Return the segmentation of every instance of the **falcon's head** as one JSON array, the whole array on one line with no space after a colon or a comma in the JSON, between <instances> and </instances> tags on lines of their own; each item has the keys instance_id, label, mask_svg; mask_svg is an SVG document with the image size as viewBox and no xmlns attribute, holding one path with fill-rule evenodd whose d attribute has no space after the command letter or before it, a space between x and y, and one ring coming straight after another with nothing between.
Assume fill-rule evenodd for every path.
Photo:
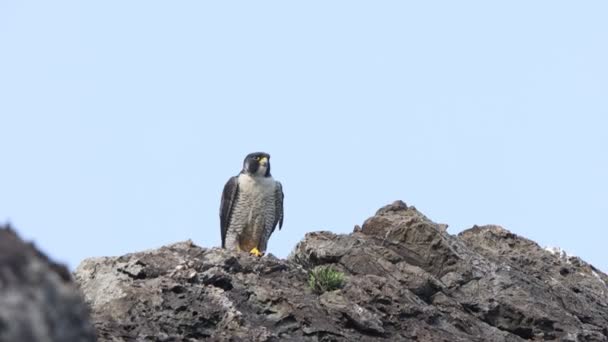
<instances>
[{"instance_id":1,"label":"falcon's head","mask_svg":"<svg viewBox=\"0 0 608 342\"><path fill-rule=\"evenodd\" d=\"M270 155L266 153L262 152L254 152L256 153L251 153L245 157L243 164L243 168L242 173L248 174L252 176L265 177L270 177L270 162L269 164Z\"/></svg>"}]
</instances>

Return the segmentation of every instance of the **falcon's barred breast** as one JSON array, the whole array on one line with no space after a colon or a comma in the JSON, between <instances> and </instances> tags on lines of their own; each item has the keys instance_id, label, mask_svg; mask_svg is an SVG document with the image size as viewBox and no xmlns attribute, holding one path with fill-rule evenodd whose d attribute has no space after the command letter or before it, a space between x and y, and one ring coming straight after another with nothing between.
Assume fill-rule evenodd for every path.
<instances>
[{"instance_id":1,"label":"falcon's barred breast","mask_svg":"<svg viewBox=\"0 0 608 342\"><path fill-rule=\"evenodd\" d=\"M269 153L257 152L246 155L242 171L236 176L230 178L224 187L220 208L220 219L222 243L222 248L245 251L258 256L263 255L267 248L267 243L277 224L281 230L283 222L283 193L281 183L273 179L270 173Z\"/></svg>"}]
</instances>

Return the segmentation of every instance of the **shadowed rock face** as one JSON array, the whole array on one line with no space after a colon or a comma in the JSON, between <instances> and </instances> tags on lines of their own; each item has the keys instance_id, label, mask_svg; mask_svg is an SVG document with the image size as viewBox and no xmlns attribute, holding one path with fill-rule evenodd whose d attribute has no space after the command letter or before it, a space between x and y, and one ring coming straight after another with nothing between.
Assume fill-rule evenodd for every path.
<instances>
[{"instance_id":1,"label":"shadowed rock face","mask_svg":"<svg viewBox=\"0 0 608 342\"><path fill-rule=\"evenodd\" d=\"M64 266L52 262L32 245L24 243L9 226L0 228L0 341L33 341L66 342L95 341L95 334L92 326L88 319L88 310L76 285L72 282L70 274Z\"/></svg>"},{"instance_id":2,"label":"shadowed rock face","mask_svg":"<svg viewBox=\"0 0 608 342\"><path fill-rule=\"evenodd\" d=\"M270 255L259 259L244 253L235 253L216 248L206 249L184 242L121 257L88 259L74 273L93 311L93 317L100 341L146 340L165 341L229 340L268 341L522 341L527 340L608 341L608 276L577 258L568 258L545 251L533 242L515 235L497 226L475 227L455 236L448 234L444 225L435 224L415 209L399 201L382 208L351 235L338 235L328 232L309 233L296 247L287 260L280 260ZM306 271L318 265L330 265L346 274L346 283L342 289L317 295L308 288Z\"/></svg>"}]
</instances>

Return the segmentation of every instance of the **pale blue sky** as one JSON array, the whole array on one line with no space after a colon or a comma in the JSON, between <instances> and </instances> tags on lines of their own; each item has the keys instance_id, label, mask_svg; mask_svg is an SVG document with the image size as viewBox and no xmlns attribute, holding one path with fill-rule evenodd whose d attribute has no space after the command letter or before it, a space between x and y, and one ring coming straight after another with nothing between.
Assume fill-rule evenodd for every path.
<instances>
[{"instance_id":1,"label":"pale blue sky","mask_svg":"<svg viewBox=\"0 0 608 342\"><path fill-rule=\"evenodd\" d=\"M456 233L475 224L498 224L545 245L559 246L607 271L608 165L608 1L511 1L502 3L483 1L308 1L304 2L102 1L0 1L0 221L11 221L23 237L34 240L49 255L74 267L85 257L123 254L191 238L196 243L207 247L219 245L218 201L225 181L240 170L243 157L251 151L269 151L274 175L285 188L285 225L270 240L269 251L284 258L307 232L324 229L346 234L385 204L401 198Z\"/></svg>"}]
</instances>

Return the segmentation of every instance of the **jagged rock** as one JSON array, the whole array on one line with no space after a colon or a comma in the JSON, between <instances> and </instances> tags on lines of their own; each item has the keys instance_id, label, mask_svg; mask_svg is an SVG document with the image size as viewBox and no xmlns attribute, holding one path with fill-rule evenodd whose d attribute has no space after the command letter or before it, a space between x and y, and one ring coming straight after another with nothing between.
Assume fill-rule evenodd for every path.
<instances>
[{"instance_id":1,"label":"jagged rock","mask_svg":"<svg viewBox=\"0 0 608 342\"><path fill-rule=\"evenodd\" d=\"M485 300L492 305L480 305L479 316L506 330L518 330L521 334L531 337L542 336L546 338L557 337L563 340L581 341L590 340L605 341L608 335L608 276L578 258L563 258L545 250L532 241L518 236L499 226L487 226L485 227L474 227L458 235L470 248L494 263L502 265L499 276L485 281L478 282L477 286L499 286L501 290Z\"/></svg>"},{"instance_id":2,"label":"jagged rock","mask_svg":"<svg viewBox=\"0 0 608 342\"><path fill-rule=\"evenodd\" d=\"M24 243L10 227L0 227L0 341L32 341L65 342L95 341L95 333L88 317L88 310L78 289L72 280L69 271L64 266L54 263L32 245Z\"/></svg>"},{"instance_id":3,"label":"jagged rock","mask_svg":"<svg viewBox=\"0 0 608 342\"><path fill-rule=\"evenodd\" d=\"M498 226L475 227L455 236L448 234L445 225L436 224L412 207L399 201L382 208L351 234L339 235L328 232L309 233L296 247L287 260L280 260L270 255L260 258L215 248L205 250L188 241L121 257L88 259L74 273L91 306L100 341L156 340L161 341L233 340L264 341L518 341L528 340L608 341L608 277L582 260L548 252L529 240L517 236ZM319 265L330 265L346 275L343 288L317 295L307 287L308 271Z\"/></svg>"}]
</instances>

